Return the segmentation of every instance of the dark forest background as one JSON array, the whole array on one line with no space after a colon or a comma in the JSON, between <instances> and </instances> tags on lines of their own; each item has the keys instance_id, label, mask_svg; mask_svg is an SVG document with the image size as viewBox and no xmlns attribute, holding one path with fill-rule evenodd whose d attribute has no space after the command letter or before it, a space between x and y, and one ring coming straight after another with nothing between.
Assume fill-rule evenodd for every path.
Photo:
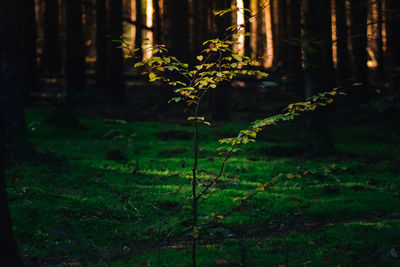
<instances>
[{"instance_id":1,"label":"dark forest background","mask_svg":"<svg viewBox=\"0 0 400 267\"><path fill-rule=\"evenodd\" d=\"M399 36L395 33L399 26L399 2L394 0L380 1L352 0L315 1L311 0L239 1L154 0L140 1L121 0L110 1L102 0L72 1L30 0L26 1L12 1L12 7L8 12L14 12L14 26L16 35L12 47L18 73L18 87L26 104L35 103L39 99L46 99L84 106L91 102L101 102L113 106L128 104L141 106L143 94L152 95L152 90L140 90L142 78L132 67L132 60L123 59L128 53L117 47L113 40L124 34L135 47L141 48L136 55L136 61L149 55L146 46L142 45L143 40L166 45L172 54L187 62L192 62L202 49L202 43L207 39L226 36L225 29L235 23L242 23L251 14L240 9L250 9L259 14L244 25L251 36L234 47L238 52L257 58L259 68L266 68L281 88L297 96L310 95L319 90L327 90L338 85L350 86L356 82L359 86L352 91L354 103L363 103L381 96L395 93L399 82ZM236 15L214 16L215 12L236 5L240 7Z\"/></svg>"}]
</instances>

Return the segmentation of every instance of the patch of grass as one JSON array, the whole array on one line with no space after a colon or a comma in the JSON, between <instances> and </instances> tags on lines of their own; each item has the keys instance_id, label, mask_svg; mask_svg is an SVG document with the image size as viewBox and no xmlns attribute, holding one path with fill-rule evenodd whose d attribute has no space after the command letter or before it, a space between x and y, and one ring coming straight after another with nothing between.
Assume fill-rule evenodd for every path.
<instances>
[{"instance_id":1,"label":"patch of grass","mask_svg":"<svg viewBox=\"0 0 400 267\"><path fill-rule=\"evenodd\" d=\"M26 261L50 265L67 264L101 264L115 266L141 266L145 264L165 266L190 266L190 255L187 245L189 239L192 153L191 127L157 122L131 122L98 118L79 118L85 130L60 128L46 122L46 111L28 110L27 116L30 139L39 151L26 162L9 168L7 172L9 199L16 237L21 253ZM225 173L201 202L199 208L200 231L199 266L214 266L217 260L224 260L231 266L272 266L280 264L313 266L398 265L400 248L396 240L400 239L399 186L400 135L397 130L366 126L333 128L333 132L338 151L334 155L318 158L305 154L306 135L299 124L289 123L269 129L261 135L257 143L245 147L227 164ZM218 138L229 133L233 134L245 127L245 123L233 123L209 128L202 128L200 138L199 183L207 183L218 172L221 161L216 152ZM278 175L288 178L263 191L255 190ZM258 192L241 206L239 198ZM118 154L123 161L106 155L110 150Z\"/></svg>"}]
</instances>

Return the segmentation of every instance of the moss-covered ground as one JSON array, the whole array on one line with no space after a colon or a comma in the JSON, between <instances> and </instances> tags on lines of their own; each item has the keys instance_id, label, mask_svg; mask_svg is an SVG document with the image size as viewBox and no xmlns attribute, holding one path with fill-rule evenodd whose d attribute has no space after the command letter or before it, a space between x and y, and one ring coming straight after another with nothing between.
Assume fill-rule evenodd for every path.
<instances>
[{"instance_id":1,"label":"moss-covered ground","mask_svg":"<svg viewBox=\"0 0 400 267\"><path fill-rule=\"evenodd\" d=\"M189 246L191 199L192 137L190 125L164 122L131 122L99 118L79 118L85 129L67 129L45 123L46 111L28 110L27 115L30 140L38 150L24 163L13 163L7 172L9 199L17 242L22 255L28 264L50 265L127 266L192 266ZM198 256L199 266L281 266L400 266L400 131L391 125L357 126L335 126L332 131L337 151L329 156L306 154L307 135L300 122L270 128L258 137L257 142L246 147L230 160L221 179L204 198L199 207L200 230ZM216 152L218 138L233 135L239 130L246 127L245 123L218 124L210 128L201 128L199 165L200 183L206 183L218 172L221 162ZM260 191L261 186L275 177L279 183ZM239 199L255 192L255 196L243 202Z\"/></svg>"}]
</instances>

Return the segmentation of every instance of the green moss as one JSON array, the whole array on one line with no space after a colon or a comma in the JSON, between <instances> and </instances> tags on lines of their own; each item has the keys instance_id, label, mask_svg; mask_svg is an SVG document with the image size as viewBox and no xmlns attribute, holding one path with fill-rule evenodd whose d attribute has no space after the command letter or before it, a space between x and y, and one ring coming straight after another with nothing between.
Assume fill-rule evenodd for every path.
<instances>
[{"instance_id":1,"label":"green moss","mask_svg":"<svg viewBox=\"0 0 400 267\"><path fill-rule=\"evenodd\" d=\"M129 122L98 118L79 118L86 130L63 129L46 123L46 111L27 110L30 142L36 145L37 152L26 162L10 168L7 173L9 198L16 236L22 255L27 259L36 257L52 266L63 262L88 264L101 263L113 266L138 266L150 262L152 266L190 266L190 252L185 245L188 238L190 222L192 149L189 126L154 122ZM399 221L399 179L400 137L396 130L368 126L335 128L333 132L338 150L337 154L322 158L304 156L304 145L307 141L302 127L296 124L285 124L280 127L273 127L262 134L257 142L246 147L228 162L224 174L199 206L200 229L202 241L198 253L200 266L214 266L217 259L224 259L232 266L271 266L288 261L290 266L334 266L373 265L396 266L400 260L393 256L400 248L396 242L400 236ZM206 183L218 172L221 161L215 151L219 137L235 133L246 126L242 122L201 129L199 177L201 183ZM257 193L244 207L238 207L239 201L233 200L250 194L279 174L285 177L300 174L300 178L288 179ZM106 151L118 151L127 157L126 161L106 160ZM210 220L222 215L222 219L210 224ZM173 133L171 139L165 133Z\"/></svg>"}]
</instances>

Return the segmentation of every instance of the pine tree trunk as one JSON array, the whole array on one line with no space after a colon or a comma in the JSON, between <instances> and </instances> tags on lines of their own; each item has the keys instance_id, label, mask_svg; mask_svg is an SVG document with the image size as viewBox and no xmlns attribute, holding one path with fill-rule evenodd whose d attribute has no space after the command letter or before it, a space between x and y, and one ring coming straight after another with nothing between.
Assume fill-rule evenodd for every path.
<instances>
[{"instance_id":1,"label":"pine tree trunk","mask_svg":"<svg viewBox=\"0 0 400 267\"><path fill-rule=\"evenodd\" d=\"M256 18L257 29L256 56L258 58L263 58L260 60L262 65L264 64L264 58L267 46L266 31L266 23L265 19L266 19L264 8L265 7L261 6L257 5L257 10L255 11L259 14Z\"/></svg>"},{"instance_id":2,"label":"pine tree trunk","mask_svg":"<svg viewBox=\"0 0 400 267\"><path fill-rule=\"evenodd\" d=\"M43 49L41 57L41 68L44 73L47 73L52 75L61 73L62 63L61 47L59 25L59 8L58 1L50 0L45 0L44 2L45 6L43 26L44 31L43 40Z\"/></svg>"},{"instance_id":3,"label":"pine tree trunk","mask_svg":"<svg viewBox=\"0 0 400 267\"><path fill-rule=\"evenodd\" d=\"M76 0L72 1L68 0L65 3L65 20L66 32L64 62L65 88L65 93L66 101L71 104L77 103L79 94L81 94L84 88L85 84L84 52L83 26L82 25L82 4L81 0Z\"/></svg>"},{"instance_id":4,"label":"pine tree trunk","mask_svg":"<svg viewBox=\"0 0 400 267\"><path fill-rule=\"evenodd\" d=\"M398 32L400 28L400 1L396 0L386 0L386 5L387 27L387 35L388 57L390 61L389 63L391 68L391 84L392 90L400 90L400 36Z\"/></svg>"},{"instance_id":5,"label":"pine tree trunk","mask_svg":"<svg viewBox=\"0 0 400 267\"><path fill-rule=\"evenodd\" d=\"M161 25L161 12L160 7L159 0L152 0L153 2L153 7L154 11L153 18L153 26L154 32L153 30L154 42L156 44L161 44L163 43L161 31L162 30Z\"/></svg>"},{"instance_id":6,"label":"pine tree trunk","mask_svg":"<svg viewBox=\"0 0 400 267\"><path fill-rule=\"evenodd\" d=\"M166 26L164 29L165 35L165 39L166 43L171 55L176 57L181 60L185 62L190 62L190 54L189 31L189 7L188 0L164 0L164 11Z\"/></svg>"},{"instance_id":7,"label":"pine tree trunk","mask_svg":"<svg viewBox=\"0 0 400 267\"><path fill-rule=\"evenodd\" d=\"M106 0L96 0L96 87L104 93L106 86L106 58L107 50L106 15Z\"/></svg>"},{"instance_id":8,"label":"pine tree trunk","mask_svg":"<svg viewBox=\"0 0 400 267\"><path fill-rule=\"evenodd\" d=\"M287 33L287 0L281 0L277 1L278 6L277 9L277 25L276 23L277 31L277 44L279 48L278 50L277 59L277 64L276 66L281 73L285 73L287 72L288 62L288 47L287 42L288 38Z\"/></svg>"},{"instance_id":9,"label":"pine tree trunk","mask_svg":"<svg viewBox=\"0 0 400 267\"><path fill-rule=\"evenodd\" d=\"M18 54L19 60L19 68L20 82L21 92L25 101L29 101L30 97L30 92L37 91L38 89L38 83L36 55L37 46L36 43L36 30L35 9L35 5L34 0L20 0L16 2L20 2L18 25L18 30L20 41L20 50Z\"/></svg>"},{"instance_id":10,"label":"pine tree trunk","mask_svg":"<svg viewBox=\"0 0 400 267\"><path fill-rule=\"evenodd\" d=\"M218 85L215 89L212 89L211 96L211 116L213 121L223 121L229 119L229 114L228 105L230 97L231 83L227 82L223 82ZM213 38L218 38L222 39L226 38L227 34L226 29L232 24L232 20L231 15L227 14L223 16L213 16ZM223 10L227 9L231 7L231 0L213 0L213 8L214 12L219 10Z\"/></svg>"},{"instance_id":11,"label":"pine tree trunk","mask_svg":"<svg viewBox=\"0 0 400 267\"><path fill-rule=\"evenodd\" d=\"M243 55L251 57L252 53L252 50L250 36L246 36L245 39L244 48L245 50ZM251 29L251 23L249 22L247 22L245 26L245 31L246 33L250 33ZM250 9L250 0L243 0L244 8L246 9ZM245 16L245 21L248 19L249 15L250 14L246 11L244 12Z\"/></svg>"},{"instance_id":12,"label":"pine tree trunk","mask_svg":"<svg viewBox=\"0 0 400 267\"><path fill-rule=\"evenodd\" d=\"M287 0L288 14L287 20L288 38L288 87L291 88L298 89L303 87L302 68L301 40L301 0Z\"/></svg>"},{"instance_id":13,"label":"pine tree trunk","mask_svg":"<svg viewBox=\"0 0 400 267\"><path fill-rule=\"evenodd\" d=\"M135 39L135 48L136 48L140 49L136 52L136 56L140 61L143 57L143 52L142 48L143 38L143 23L144 25L143 12L142 1L140 0L135 0L136 17L135 20L136 24Z\"/></svg>"},{"instance_id":14,"label":"pine tree trunk","mask_svg":"<svg viewBox=\"0 0 400 267\"><path fill-rule=\"evenodd\" d=\"M348 39L348 33L346 5L346 0L335 0L336 18L336 28L337 32L336 34L337 38L336 43L337 41L337 72L338 82L342 84L351 78L352 71L350 66L351 61L350 57Z\"/></svg>"},{"instance_id":15,"label":"pine tree trunk","mask_svg":"<svg viewBox=\"0 0 400 267\"><path fill-rule=\"evenodd\" d=\"M107 58L106 85L107 95L113 103L110 104L117 104L126 103L126 95L124 81L123 53L122 48L117 48L119 45L111 40L118 39L123 34L122 23L122 0L114 0L112 1L108 1L108 8L109 12L108 17L108 32L107 30L109 36L107 44Z\"/></svg>"},{"instance_id":16,"label":"pine tree trunk","mask_svg":"<svg viewBox=\"0 0 400 267\"><path fill-rule=\"evenodd\" d=\"M331 14L330 1L310 0L305 0L304 11L304 39L306 43L304 47L305 59L306 97L309 97L315 94L331 89L332 85L332 45L331 22ZM316 112L311 114L309 118L309 127L312 145L314 152L327 153L333 149L333 145L329 122L330 115L328 109L321 109Z\"/></svg>"},{"instance_id":17,"label":"pine tree trunk","mask_svg":"<svg viewBox=\"0 0 400 267\"><path fill-rule=\"evenodd\" d=\"M376 39L377 51L378 71L378 79L383 79L385 74L384 73L385 60L384 60L383 39L382 33L383 31L383 19L384 21L383 14L383 0L378 0L376 1L377 19L377 35Z\"/></svg>"},{"instance_id":18,"label":"pine tree trunk","mask_svg":"<svg viewBox=\"0 0 400 267\"><path fill-rule=\"evenodd\" d=\"M356 103L360 103L365 102L369 97L368 74L367 59L368 61L367 52L367 23L368 5L367 1L363 0L351 0L350 3L351 27L352 52L353 64L353 78L354 82L362 84L353 88L353 98Z\"/></svg>"}]
</instances>

